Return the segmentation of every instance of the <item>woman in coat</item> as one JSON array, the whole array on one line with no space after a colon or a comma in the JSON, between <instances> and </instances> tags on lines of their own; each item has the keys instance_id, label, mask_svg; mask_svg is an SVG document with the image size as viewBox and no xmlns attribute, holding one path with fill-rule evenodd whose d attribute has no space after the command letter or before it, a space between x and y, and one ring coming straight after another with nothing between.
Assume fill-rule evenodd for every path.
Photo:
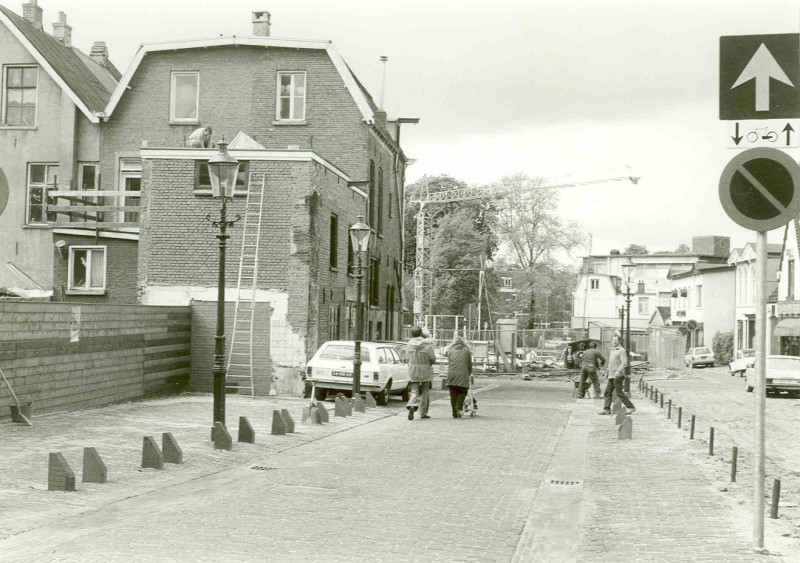
<instances>
[{"instance_id":1,"label":"woman in coat","mask_svg":"<svg viewBox=\"0 0 800 563\"><path fill-rule=\"evenodd\" d=\"M472 370L472 363L471 352L464 343L461 336L456 335L447 354L448 358L448 369L446 383L449 388L451 406L453 418L461 418L464 401L469 389Z\"/></svg>"}]
</instances>

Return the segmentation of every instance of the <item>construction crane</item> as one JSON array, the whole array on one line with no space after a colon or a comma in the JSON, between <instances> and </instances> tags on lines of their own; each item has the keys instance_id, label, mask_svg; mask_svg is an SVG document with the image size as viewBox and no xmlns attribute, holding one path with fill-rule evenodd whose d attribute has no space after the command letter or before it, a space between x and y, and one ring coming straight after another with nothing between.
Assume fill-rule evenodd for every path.
<instances>
[{"instance_id":1,"label":"construction crane","mask_svg":"<svg viewBox=\"0 0 800 563\"><path fill-rule=\"evenodd\" d=\"M516 191L515 186L504 189L493 185L469 186L430 192L426 181L424 189L411 197L410 202L420 204L417 216L416 257L414 275L414 301L413 305L414 323L418 326L425 326L426 316L429 312L432 288L432 273L430 268L431 236L430 220L426 213L427 205L491 198L498 199ZM609 171L602 175L581 177L577 176L570 176L543 178L536 184L529 187L525 191L557 189L609 182L629 181L636 185L640 178L634 175L630 167Z\"/></svg>"}]
</instances>

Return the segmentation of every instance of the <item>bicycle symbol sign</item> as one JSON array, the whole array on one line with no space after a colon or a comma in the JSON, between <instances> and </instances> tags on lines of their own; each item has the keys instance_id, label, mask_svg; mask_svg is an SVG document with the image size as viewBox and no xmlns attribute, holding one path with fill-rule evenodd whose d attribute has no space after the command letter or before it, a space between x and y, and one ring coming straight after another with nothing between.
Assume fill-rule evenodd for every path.
<instances>
[{"instance_id":1,"label":"bicycle symbol sign","mask_svg":"<svg viewBox=\"0 0 800 563\"><path fill-rule=\"evenodd\" d=\"M728 148L739 149L747 149L761 147L767 147L783 149L800 147L800 123L793 120L766 120L762 121L732 122L728 125Z\"/></svg>"}]
</instances>

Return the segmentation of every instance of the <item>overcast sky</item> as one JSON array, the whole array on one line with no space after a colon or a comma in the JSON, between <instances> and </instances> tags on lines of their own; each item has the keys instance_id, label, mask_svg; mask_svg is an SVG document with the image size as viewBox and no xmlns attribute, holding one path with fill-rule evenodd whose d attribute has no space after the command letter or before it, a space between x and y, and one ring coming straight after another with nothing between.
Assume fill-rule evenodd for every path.
<instances>
[{"instance_id":1,"label":"overcast sky","mask_svg":"<svg viewBox=\"0 0 800 563\"><path fill-rule=\"evenodd\" d=\"M639 242L652 250L668 250L690 241L693 235L731 235L734 247L756 239L754 234L735 225L722 210L717 193L720 174L725 165L739 151L728 148L734 123L719 121L719 36L799 33L800 5L796 0L576 0L568 1L506 0L483 1L289 0L113 0L40 0L48 32L59 10L66 12L76 46L87 51L94 40L106 40L113 61L124 73L140 43L251 33L251 11L266 10L272 14L272 36L331 40L377 101L381 90L381 55L388 55L385 105L390 117L420 117L420 125L403 127L403 150L417 162L408 171L409 182L425 174L446 173L470 183L485 183L519 171L533 176L604 175L606 170L628 165L642 178L637 186L620 182L562 190L561 210L593 236L593 254ZM772 231L769 242L781 242L781 231ZM20 14L22 5L0 0Z\"/></svg>"}]
</instances>

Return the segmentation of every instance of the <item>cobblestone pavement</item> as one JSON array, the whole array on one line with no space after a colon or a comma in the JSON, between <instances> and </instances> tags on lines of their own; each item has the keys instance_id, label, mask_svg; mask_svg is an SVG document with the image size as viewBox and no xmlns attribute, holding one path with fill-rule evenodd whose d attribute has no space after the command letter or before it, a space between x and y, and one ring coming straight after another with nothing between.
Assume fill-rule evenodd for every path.
<instances>
[{"instance_id":1,"label":"cobblestone pavement","mask_svg":"<svg viewBox=\"0 0 800 563\"><path fill-rule=\"evenodd\" d=\"M2 424L3 440L0 444L0 539L0 561L28 562L203 561L533 561L537 539L546 536L548 521L540 516L567 509L556 504L547 509L546 480L553 465L575 459L575 472L586 473L575 508L580 527L570 552L580 561L752 561L747 527L737 520L719 492L693 470L692 461L650 406L642 405L635 415L634 441L618 442L613 422L606 417L579 416L596 407L591 400L575 402L568 382L493 381L479 392L479 417L454 421L445 400L433 402L430 420L408 421L400 403L316 427L298 425L299 435L267 436L273 408L289 408L296 416L303 402L289 399L252 400L233 397L228 406L229 423L244 413L257 429L257 444L236 444L233 452L214 451L209 444L206 419L211 410L208 396L187 396L37 418L33 429ZM62 450L80 479L80 457L83 445L95 445L109 467L109 484L79 484L76 493L46 492L46 452ZM142 435L157 435L171 430L184 450L185 465L139 471ZM584 432L584 452L569 444L580 444L579 433ZM563 438L570 432L578 437L571 443ZM534 560L564 561L556 556Z\"/></svg>"}]
</instances>

